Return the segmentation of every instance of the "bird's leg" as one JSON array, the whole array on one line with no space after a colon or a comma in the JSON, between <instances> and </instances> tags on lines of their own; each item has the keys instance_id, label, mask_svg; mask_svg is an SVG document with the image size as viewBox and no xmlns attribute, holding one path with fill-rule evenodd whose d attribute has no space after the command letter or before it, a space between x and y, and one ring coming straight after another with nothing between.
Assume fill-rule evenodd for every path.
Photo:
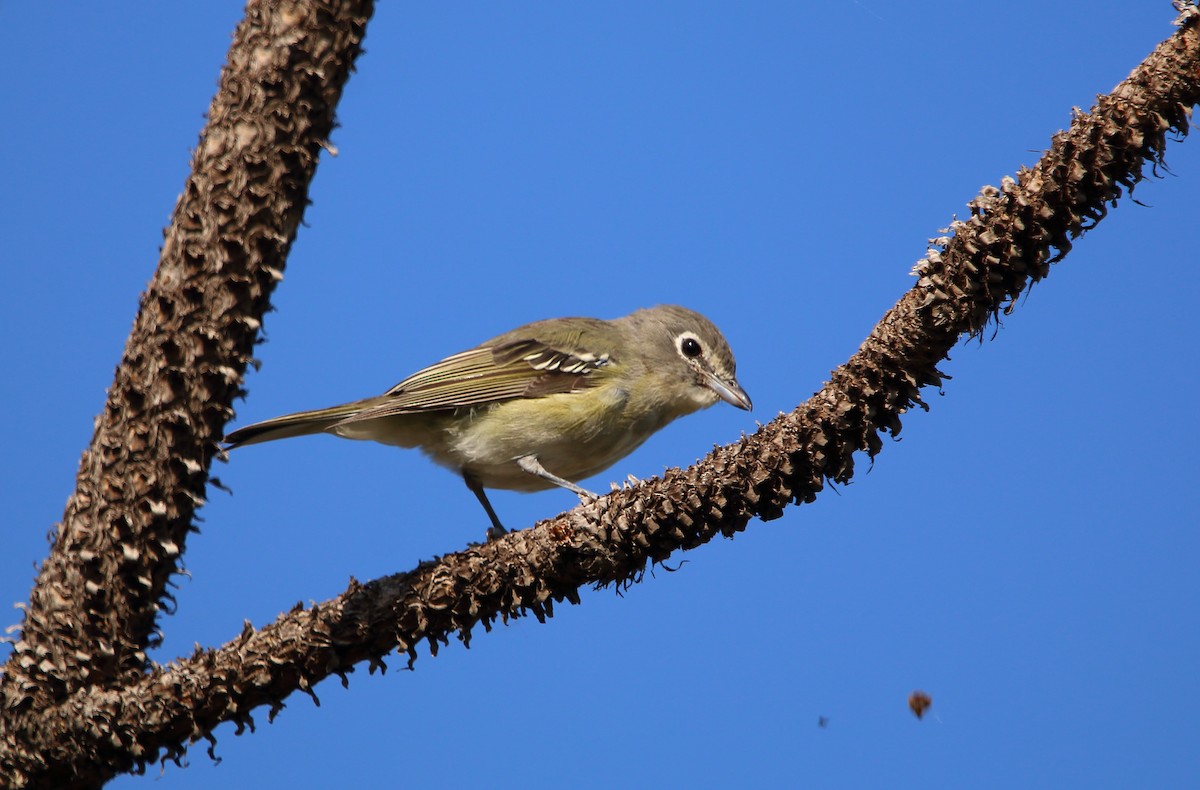
<instances>
[{"instance_id":1,"label":"bird's leg","mask_svg":"<svg viewBox=\"0 0 1200 790\"><path fill-rule=\"evenodd\" d=\"M515 459L516 463L522 470L576 493L584 503L597 499L598 495L552 473L545 469L534 455L527 455Z\"/></svg>"},{"instance_id":2,"label":"bird's leg","mask_svg":"<svg viewBox=\"0 0 1200 790\"><path fill-rule=\"evenodd\" d=\"M489 517L492 525L486 532L487 540L493 540L505 535L507 531L500 521L485 493L482 485L471 475L463 470L462 476L467 486L475 495Z\"/></svg>"}]
</instances>

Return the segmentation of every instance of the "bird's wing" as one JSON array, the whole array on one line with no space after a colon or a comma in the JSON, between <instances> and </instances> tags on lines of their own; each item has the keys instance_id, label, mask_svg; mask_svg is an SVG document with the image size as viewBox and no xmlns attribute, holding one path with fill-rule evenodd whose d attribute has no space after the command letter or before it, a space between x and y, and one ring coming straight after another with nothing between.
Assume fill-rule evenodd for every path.
<instances>
[{"instance_id":1,"label":"bird's wing","mask_svg":"<svg viewBox=\"0 0 1200 790\"><path fill-rule=\"evenodd\" d=\"M339 422L344 424L405 413L461 408L520 398L535 398L597 385L599 381L595 373L612 361L608 353L594 353L580 350L578 336L569 337L565 342L552 344L530 337L513 337L509 335L470 350L453 355L411 375L377 398L371 399L371 406Z\"/></svg>"}]
</instances>

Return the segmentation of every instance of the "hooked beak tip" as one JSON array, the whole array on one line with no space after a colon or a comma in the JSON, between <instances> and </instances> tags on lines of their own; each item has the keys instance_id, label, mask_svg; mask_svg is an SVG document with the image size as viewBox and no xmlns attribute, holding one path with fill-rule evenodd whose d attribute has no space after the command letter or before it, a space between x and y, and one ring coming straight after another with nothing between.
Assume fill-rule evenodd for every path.
<instances>
[{"instance_id":1,"label":"hooked beak tip","mask_svg":"<svg viewBox=\"0 0 1200 790\"><path fill-rule=\"evenodd\" d=\"M708 378L708 385L723 401L740 409L752 411L752 400L735 380L726 382L710 374Z\"/></svg>"}]
</instances>

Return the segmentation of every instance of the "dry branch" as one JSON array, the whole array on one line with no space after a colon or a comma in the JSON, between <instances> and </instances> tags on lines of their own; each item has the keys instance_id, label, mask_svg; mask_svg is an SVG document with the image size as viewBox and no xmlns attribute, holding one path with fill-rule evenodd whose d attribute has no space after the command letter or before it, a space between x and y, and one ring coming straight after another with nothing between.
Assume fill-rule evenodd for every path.
<instances>
[{"instance_id":1,"label":"dry branch","mask_svg":"<svg viewBox=\"0 0 1200 790\"><path fill-rule=\"evenodd\" d=\"M963 335L977 332L1070 249L1072 243L1143 177L1143 163L1162 164L1168 134L1186 136L1191 108L1200 98L1200 43L1194 10L1187 8L1180 29L1088 114L1078 114L1034 168L983 192L970 205L971 214L917 266L918 282L881 320L859 350L812 399L687 470L676 470L505 538L438 559L412 571L351 588L333 601L287 613L261 631L249 627L228 645L144 673L141 666L161 585L176 566L162 536L179 548L208 463L203 448L220 433L273 279L295 225L234 241L232 223L211 227L211 216L229 218L232 207L210 183L229 185L229 167L246 168L245 150L207 132L176 221L181 236L168 238L162 269L142 309L171 323L169 332L147 348L134 343L144 322L140 318L113 392L125 391L128 365L148 376L143 392L164 393L152 411L160 420L141 434L122 423L101 429L80 473L80 491L56 548L94 534L85 545L98 559L53 557L47 567L62 567L30 612L18 677L5 677L5 700L10 709L0 750L0 777L10 780L93 782L159 758L175 757L223 721L248 722L252 708L279 705L288 694L400 648L413 659L422 640L435 649L455 635L466 640L475 626L526 614L550 616L555 602L576 600L581 585L635 582L651 562L745 528L751 518L776 519L790 503L812 501L827 481L849 481L859 450L873 457L882 447L881 433L898 434L905 411L922 404L919 389L941 380L936 366ZM112 635L92 620L98 602L77 579L59 592L58 581L92 562L109 563L119 578L151 580L121 612L121 631ZM62 651L97 651L96 645L114 645L103 688L80 687L90 679ZM88 613L79 629L64 632L34 617L58 611L45 596L56 596ZM314 123L307 138L278 165L309 173L326 128ZM298 221L305 181L295 174L274 181ZM101 496L140 506L117 514L82 507ZM142 443L125 454L108 455L107 430ZM276 119L298 122L281 104L296 97L274 95L261 109ZM346 28L347 52L354 52L368 8ZM168 286L183 295L164 316L158 288ZM50 664L45 668L22 664L34 645ZM252 227L270 217L237 215L235 222ZM325 85L324 110L331 114L336 91ZM207 214L184 206L208 196ZM133 487L128 493L106 490L114 479ZM210 161L205 154L213 146L229 158ZM239 88L223 82L220 102ZM260 163L248 170L265 176L272 168ZM343 77L353 58L335 63ZM156 485L149 499L137 486Z\"/></svg>"},{"instance_id":2,"label":"dry branch","mask_svg":"<svg viewBox=\"0 0 1200 790\"><path fill-rule=\"evenodd\" d=\"M81 459L77 483L25 611L22 633L0 679L0 751L0 782L11 784L44 769L47 747L66 736L38 724L44 714L70 698L91 709L97 688L115 689L145 677L147 648L157 645L157 619L206 485L211 456L229 418L272 290L281 273L308 200L307 192L320 153L334 125L334 111L358 52L373 2L250 2L233 42L187 181L166 234L157 273L147 289L90 446Z\"/></svg>"}]
</instances>

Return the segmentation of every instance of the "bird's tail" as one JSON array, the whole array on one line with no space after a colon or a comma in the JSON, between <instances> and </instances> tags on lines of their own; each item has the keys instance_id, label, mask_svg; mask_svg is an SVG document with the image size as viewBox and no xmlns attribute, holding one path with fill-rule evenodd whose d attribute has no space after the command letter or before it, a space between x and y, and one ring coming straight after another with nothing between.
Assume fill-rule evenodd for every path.
<instances>
[{"instance_id":1,"label":"bird's tail","mask_svg":"<svg viewBox=\"0 0 1200 790\"><path fill-rule=\"evenodd\" d=\"M241 446L299 436L321 433L340 421L361 411L364 406L360 401L322 409L300 412L281 416L239 428L224 437L226 450Z\"/></svg>"}]
</instances>

